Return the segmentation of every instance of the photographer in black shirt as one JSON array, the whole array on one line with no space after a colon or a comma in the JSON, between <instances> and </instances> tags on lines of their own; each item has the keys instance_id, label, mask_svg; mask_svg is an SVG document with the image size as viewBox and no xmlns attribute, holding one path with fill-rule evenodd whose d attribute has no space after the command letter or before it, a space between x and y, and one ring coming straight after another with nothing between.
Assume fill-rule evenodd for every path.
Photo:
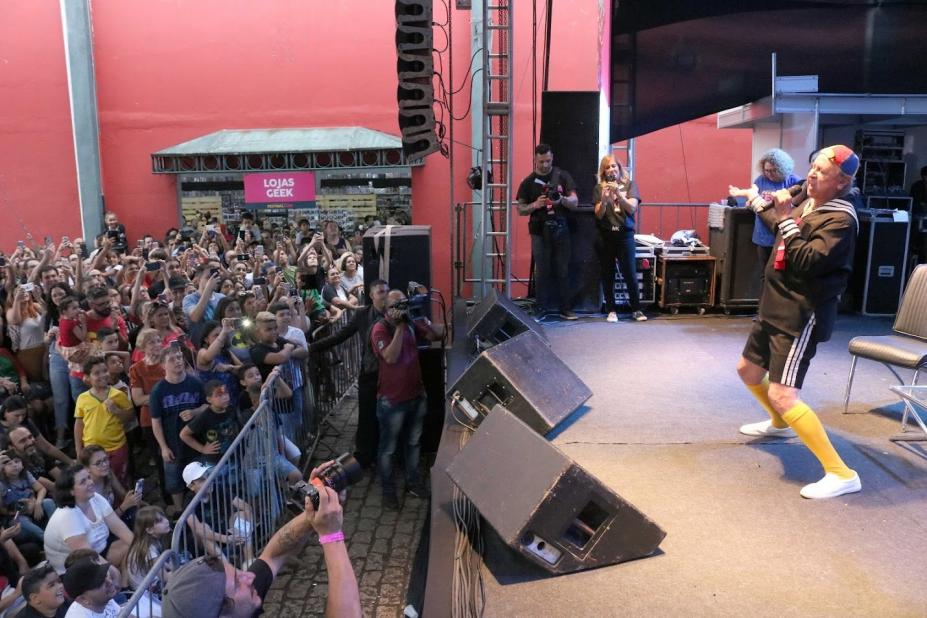
<instances>
[{"instance_id":1,"label":"photographer in black shirt","mask_svg":"<svg viewBox=\"0 0 927 618\"><path fill-rule=\"evenodd\" d=\"M552 309L551 304L552 291L556 290L560 317L567 320L578 319L572 309L573 295L570 289L569 264L571 249L568 213L576 208L578 201L573 180L569 173L553 166L553 152L548 144L538 144L535 149L534 171L521 182L516 196L519 215L529 216L529 231L532 243L532 253L535 266L535 284L538 312L541 316Z\"/></svg>"}]
</instances>

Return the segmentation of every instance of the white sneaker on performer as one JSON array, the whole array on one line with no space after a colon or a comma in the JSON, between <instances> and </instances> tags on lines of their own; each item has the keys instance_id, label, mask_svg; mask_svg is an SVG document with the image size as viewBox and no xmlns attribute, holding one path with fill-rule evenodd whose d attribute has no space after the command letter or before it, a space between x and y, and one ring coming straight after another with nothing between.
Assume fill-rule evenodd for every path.
<instances>
[{"instance_id":1,"label":"white sneaker on performer","mask_svg":"<svg viewBox=\"0 0 927 618\"><path fill-rule=\"evenodd\" d=\"M850 479L843 479L832 473L828 473L820 480L814 483L809 484L803 487L800 492L801 496L808 499L823 499L837 497L845 494L859 492L861 489L861 482L858 474L854 471L854 476Z\"/></svg>"},{"instance_id":2,"label":"white sneaker on performer","mask_svg":"<svg viewBox=\"0 0 927 618\"><path fill-rule=\"evenodd\" d=\"M619 320L618 319L616 312L612 311L613 312L609 312L607 316L606 321L611 323L615 323Z\"/></svg>"},{"instance_id":3,"label":"white sneaker on performer","mask_svg":"<svg viewBox=\"0 0 927 618\"><path fill-rule=\"evenodd\" d=\"M789 438L796 437L796 433L790 427L782 428L773 427L771 419L765 421L742 425L739 429L740 433L751 436L764 437L768 437Z\"/></svg>"}]
</instances>

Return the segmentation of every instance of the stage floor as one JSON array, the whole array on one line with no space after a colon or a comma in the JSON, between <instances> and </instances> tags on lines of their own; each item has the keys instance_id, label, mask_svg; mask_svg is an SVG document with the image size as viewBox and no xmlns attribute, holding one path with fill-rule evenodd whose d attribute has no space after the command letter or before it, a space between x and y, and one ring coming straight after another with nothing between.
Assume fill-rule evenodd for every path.
<instances>
[{"instance_id":1,"label":"stage floor","mask_svg":"<svg viewBox=\"0 0 927 618\"><path fill-rule=\"evenodd\" d=\"M888 390L894 379L882 365L860 360L849 415L842 415L843 393L849 367L848 340L859 334L888 334L889 320L841 316L833 340L819 347L803 390L803 399L819 414L840 454L862 476L863 492L826 501L802 500L798 489L823 475L816 461L797 439L773 441L749 438L738 433L739 424L768 418L740 383L734 368L751 325L751 319L707 316L609 324L599 318L545 325L554 350L586 382L594 394L589 403L551 436L556 445L662 526L668 534L657 556L565 576L547 576L513 554L489 531L485 558L486 616L825 616L924 616L927 612L927 594L921 562L927 553L927 443L892 444L887 438L898 432L902 407Z\"/></svg>"}]
</instances>

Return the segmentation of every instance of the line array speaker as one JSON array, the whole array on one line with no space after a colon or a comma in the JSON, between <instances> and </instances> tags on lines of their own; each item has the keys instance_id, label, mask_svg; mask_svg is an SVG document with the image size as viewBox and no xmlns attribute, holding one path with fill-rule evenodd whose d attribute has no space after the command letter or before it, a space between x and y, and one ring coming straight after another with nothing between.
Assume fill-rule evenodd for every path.
<instances>
[{"instance_id":1,"label":"line array speaker","mask_svg":"<svg viewBox=\"0 0 927 618\"><path fill-rule=\"evenodd\" d=\"M432 51L433 47L432 24L432 0L395 0L396 26L397 70L398 79L397 100L399 108L398 124L401 132L404 154L407 159L418 159L440 149L435 130Z\"/></svg>"},{"instance_id":2,"label":"line array speaker","mask_svg":"<svg viewBox=\"0 0 927 618\"><path fill-rule=\"evenodd\" d=\"M650 555L657 550L666 532L626 500L609 488L502 406L496 406L447 468L447 474L509 546L533 562L553 573L568 573L630 560Z\"/></svg>"}]
</instances>

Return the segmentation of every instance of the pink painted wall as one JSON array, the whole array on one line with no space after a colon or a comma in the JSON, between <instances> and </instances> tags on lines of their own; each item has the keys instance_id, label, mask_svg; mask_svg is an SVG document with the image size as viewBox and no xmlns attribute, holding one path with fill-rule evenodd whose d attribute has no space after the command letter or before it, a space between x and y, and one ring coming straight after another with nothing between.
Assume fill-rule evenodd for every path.
<instances>
[{"instance_id":1,"label":"pink painted wall","mask_svg":"<svg viewBox=\"0 0 927 618\"><path fill-rule=\"evenodd\" d=\"M354 0L325 3L276 0L261 3L221 0L178 3L152 3L94 0L93 15L104 190L107 206L125 222L132 240L145 231L160 234L177 223L176 185L174 176L151 174L151 152L224 128L309 127L359 125L397 135L393 2ZM0 26L5 63L0 63L0 83L5 95L0 111L0 200L40 237L44 233L76 235L80 225L58 3L7 0ZM713 117L646 136L639 141L637 174L646 201L714 198L733 176L727 168L746 169L749 159L749 138L713 129ZM464 180L471 163L470 115L455 126L455 179L450 179L448 161L435 153L413 175L414 222L433 225L433 269L435 286L448 293L451 288L451 181L457 202L472 199ZM595 90L598 82L598 0L555 2L550 88L560 90ZM515 5L515 109L513 177L516 183L532 169L531 5ZM471 56L469 12L453 10L454 89L459 88ZM530 247L524 218L515 220L515 275L527 278ZM543 44L543 3L539 3L538 78L540 86ZM20 235L8 225L0 230L0 247L9 248ZM469 98L468 86L454 97L456 115L464 114ZM443 4L435 3L434 22L445 23ZM445 34L435 28L435 47L443 47Z\"/></svg>"},{"instance_id":2,"label":"pink painted wall","mask_svg":"<svg viewBox=\"0 0 927 618\"><path fill-rule=\"evenodd\" d=\"M643 197L642 232L668 238L678 229L696 229L706 243L708 237L706 209L649 206L645 203L710 203L726 196L728 184L748 183L750 179L744 176L744 170L748 168L751 155L752 130L716 129L716 115L712 115L647 134L636 140L636 163L635 178Z\"/></svg>"},{"instance_id":3,"label":"pink painted wall","mask_svg":"<svg viewBox=\"0 0 927 618\"><path fill-rule=\"evenodd\" d=\"M0 10L0 111L0 209L4 222L0 227L0 249L9 253L28 231L40 242L45 234L79 236L80 221L64 52L58 3L29 0L6 0Z\"/></svg>"}]
</instances>

